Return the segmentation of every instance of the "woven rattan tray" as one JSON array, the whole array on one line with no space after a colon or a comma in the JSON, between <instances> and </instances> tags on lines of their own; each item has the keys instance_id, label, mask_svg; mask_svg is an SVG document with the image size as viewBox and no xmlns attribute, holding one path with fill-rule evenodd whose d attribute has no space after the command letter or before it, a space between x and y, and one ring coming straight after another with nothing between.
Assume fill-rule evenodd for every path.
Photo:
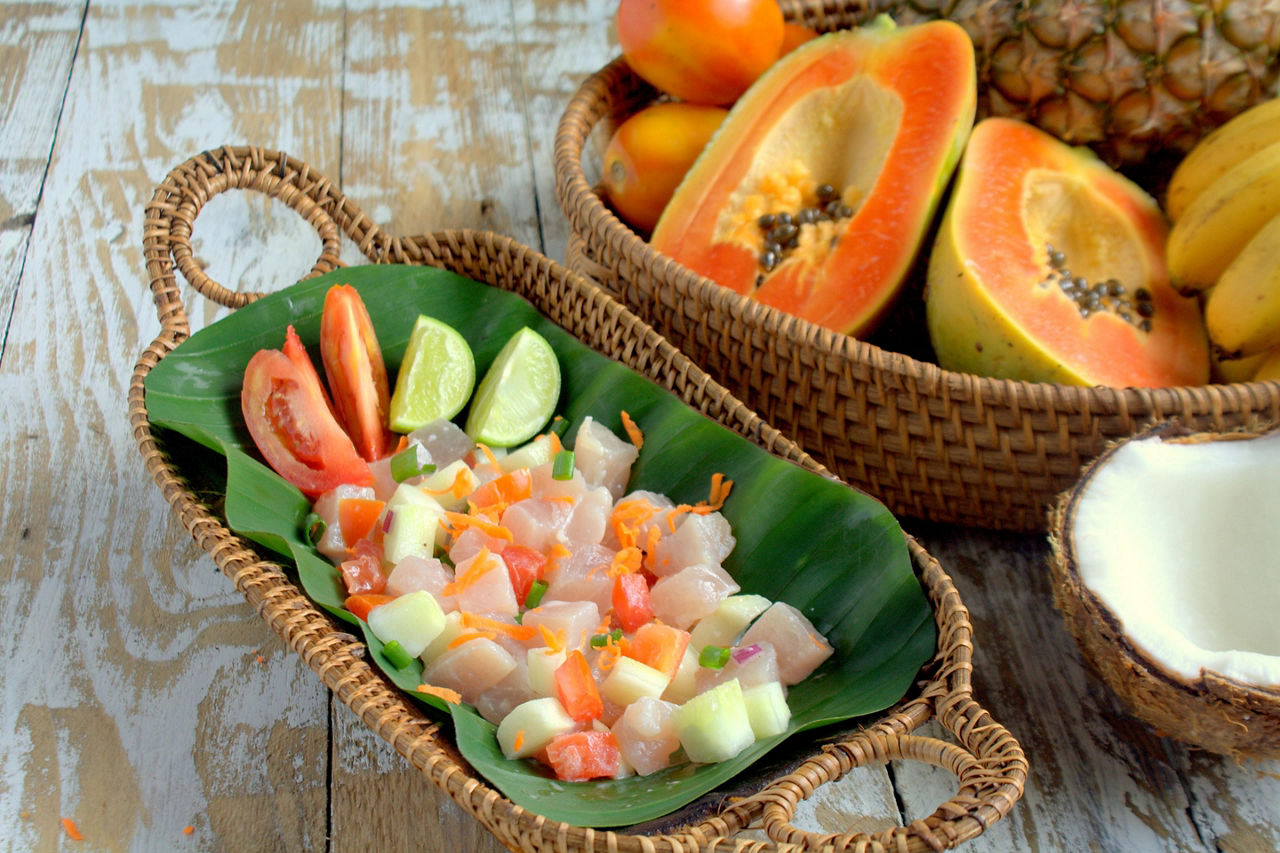
<instances>
[{"instance_id":1,"label":"woven rattan tray","mask_svg":"<svg viewBox=\"0 0 1280 853\"><path fill-rule=\"evenodd\" d=\"M206 504L190 485L189 476L149 421L144 379L190 332L176 272L180 272L202 296L223 305L240 308L260 294L231 292L206 276L193 256L190 239L195 218L211 197L234 189L253 190L283 201L318 230L324 247L312 275L337 267L340 233L348 235L371 261L434 265L522 295L550 319L593 348L661 384L696 409L780 457L818 473L821 466L728 393L653 330L598 287L522 245L490 233L457 231L394 239L375 227L333 184L301 162L278 153L250 147L229 147L203 153L174 169L159 186L146 209L144 244L147 275L162 327L159 335L141 354L129 387L131 427L148 469L185 527L266 621L352 711L509 848L528 851L835 850L937 850L973 838L1007 813L1021 795L1028 767L1018 741L971 696L972 634L969 617L949 577L919 544L907 537L912 564L936 614L938 649L907 697L865 728L812 743L785 770L763 780L745 796L691 812L685 822L642 835L559 824L513 804L473 772L452 744L450 727L431 718L366 661L363 646L311 603L287 571L230 531L225 518ZM898 759L917 760L946 768L958 777L958 793L929 816L878 834L817 835L791 824L798 801L859 765ZM956 742L912 734L916 727L935 717ZM746 828L762 829L772 841L748 840L738 836Z\"/></svg>"},{"instance_id":2,"label":"woven rattan tray","mask_svg":"<svg viewBox=\"0 0 1280 853\"><path fill-rule=\"evenodd\" d=\"M1083 465L1102 451L1110 440L1129 435L1154 421L1178 418L1193 429L1224 430L1280 417L1280 382L1155 389L1084 387L997 380L942 370L919 353L914 357L829 331L733 293L658 253L611 212L583 168L595 130L607 135L612 124L654 99L655 93L620 58L584 81L566 106L557 131L555 153L558 197L572 227L567 263L571 268L604 285L739 398L844 479L876 495L899 515L999 529L1043 531L1052 500L1076 480ZM876 11L902 12L905 20L936 14L890 0L781 0L786 15L822 31L858 25ZM1017 116L1017 104L1004 102L1000 112ZM980 86L991 65L979 62ZM1135 151L1151 148L1150 139L1131 145Z\"/></svg>"}]
</instances>

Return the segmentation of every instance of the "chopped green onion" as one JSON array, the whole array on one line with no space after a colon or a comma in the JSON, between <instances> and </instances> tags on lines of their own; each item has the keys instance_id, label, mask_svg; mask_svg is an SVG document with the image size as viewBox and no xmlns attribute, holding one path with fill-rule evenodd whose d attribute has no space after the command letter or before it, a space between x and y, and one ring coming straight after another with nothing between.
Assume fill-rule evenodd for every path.
<instances>
[{"instance_id":1,"label":"chopped green onion","mask_svg":"<svg viewBox=\"0 0 1280 853\"><path fill-rule=\"evenodd\" d=\"M309 545L317 546L327 530L327 524L323 518L315 512L311 512L306 517L303 524L304 528L305 537Z\"/></svg>"},{"instance_id":2,"label":"chopped green onion","mask_svg":"<svg viewBox=\"0 0 1280 853\"><path fill-rule=\"evenodd\" d=\"M556 480L566 481L573 479L574 469L574 451L565 449L558 452L553 459L552 478Z\"/></svg>"},{"instance_id":3,"label":"chopped green onion","mask_svg":"<svg viewBox=\"0 0 1280 853\"><path fill-rule=\"evenodd\" d=\"M383 654L392 665L397 669L402 669L408 666L414 660L398 641L393 640L383 645Z\"/></svg>"},{"instance_id":4,"label":"chopped green onion","mask_svg":"<svg viewBox=\"0 0 1280 853\"><path fill-rule=\"evenodd\" d=\"M557 435L562 438L568 430L569 422L561 416L557 415L553 420L547 432Z\"/></svg>"},{"instance_id":5,"label":"chopped green onion","mask_svg":"<svg viewBox=\"0 0 1280 853\"><path fill-rule=\"evenodd\" d=\"M607 634L598 634L593 636L590 641L590 645L594 648L602 648L608 645L612 639L615 644L622 639L622 629L615 629Z\"/></svg>"},{"instance_id":6,"label":"chopped green onion","mask_svg":"<svg viewBox=\"0 0 1280 853\"><path fill-rule=\"evenodd\" d=\"M437 468L430 460L430 455L426 448L420 444L414 443L392 457L389 468L392 477L398 484L409 479L434 472Z\"/></svg>"},{"instance_id":7,"label":"chopped green onion","mask_svg":"<svg viewBox=\"0 0 1280 853\"><path fill-rule=\"evenodd\" d=\"M699 654L698 662L701 667L713 669L720 669L724 667L730 658L731 651L729 647L723 646L705 646Z\"/></svg>"},{"instance_id":8,"label":"chopped green onion","mask_svg":"<svg viewBox=\"0 0 1280 853\"><path fill-rule=\"evenodd\" d=\"M537 607L540 603L549 586L545 580L537 579L531 584L530 589L526 597L524 606L529 609Z\"/></svg>"}]
</instances>

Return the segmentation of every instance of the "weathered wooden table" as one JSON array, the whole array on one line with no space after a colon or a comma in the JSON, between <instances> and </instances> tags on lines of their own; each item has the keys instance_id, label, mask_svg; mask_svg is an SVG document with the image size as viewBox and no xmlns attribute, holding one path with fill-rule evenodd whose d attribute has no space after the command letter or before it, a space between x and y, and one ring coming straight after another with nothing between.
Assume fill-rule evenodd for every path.
<instances>
[{"instance_id":1,"label":"weathered wooden table","mask_svg":"<svg viewBox=\"0 0 1280 853\"><path fill-rule=\"evenodd\" d=\"M498 231L563 260L567 229L553 193L551 142L561 108L578 81L616 54L611 20L616 0L421 0L417 2L48 2L0 2L0 481L4 487L0 547L0 847L12 850L496 850L497 843L362 725L268 629L175 520L141 464L126 418L126 389L136 356L157 331L141 254L142 210L159 179L185 158L223 143L249 143L290 152L331 177L380 224L401 235L460 226ZM1170 743L1131 719L1086 668L1050 602L1043 537L982 533L906 522L953 576L976 624L976 696L1020 738L1032 766L1025 797L1011 815L965 847L972 850L1272 851L1280 847L1280 763L1237 763ZM284 205L244 194L214 199L197 223L196 249L216 279L233 287L268 290L294 281L308 270L320 243ZM953 790L945 771L896 764L857 771L807 804L802 820L814 829L876 828L925 816ZM202 326L222 314L197 300L193 321Z\"/></svg>"}]
</instances>

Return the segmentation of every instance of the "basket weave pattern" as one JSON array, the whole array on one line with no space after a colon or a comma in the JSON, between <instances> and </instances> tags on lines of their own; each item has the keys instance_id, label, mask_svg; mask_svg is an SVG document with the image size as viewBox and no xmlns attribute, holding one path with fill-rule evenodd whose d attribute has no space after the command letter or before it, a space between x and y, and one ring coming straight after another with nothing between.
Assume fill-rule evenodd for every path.
<instances>
[{"instance_id":1,"label":"basket weave pattern","mask_svg":"<svg viewBox=\"0 0 1280 853\"><path fill-rule=\"evenodd\" d=\"M1110 440L1132 434L1153 422L1177 418L1194 429L1222 431L1280 418L1280 381L1158 389L1081 387L991 379L955 372L830 331L734 293L662 256L611 212L582 167L591 136L651 101L656 93L619 58L583 82L562 114L555 144L556 189L571 228L567 265L607 288L737 396L845 480L881 498L896 514L996 529L1043 531L1053 499L1076 481L1082 466L1102 451ZM866 17L864 3L783 2L788 15L822 31L854 25Z\"/></svg>"},{"instance_id":2,"label":"basket weave pattern","mask_svg":"<svg viewBox=\"0 0 1280 853\"><path fill-rule=\"evenodd\" d=\"M600 288L512 240L488 233L457 231L403 239L387 236L324 177L286 155L253 147L227 147L199 155L174 169L160 184L146 210L144 244L147 273L162 328L157 338L141 353L129 387L129 411L133 432L148 470L185 527L270 626L353 712L510 849L524 851L775 851L808 849L925 851L946 848L976 836L1009 811L1022 794L1028 765L1016 739L972 698L972 626L951 579L915 540L907 539L912 562L932 604L939 631L938 650L911 696L869 726L819 746L795 769L692 824L653 835L598 830L550 821L512 803L472 772L451 741L449 726L441 726L365 661L363 644L312 605L286 572L226 528L225 520L199 499L148 420L144 381L151 369L190 334L175 269L204 297L237 308L260 295L230 291L208 277L193 258L190 241L194 219L211 196L234 189L254 190L284 201L317 229L323 245L313 276L338 267L339 233L349 235L371 261L435 265L520 294L578 339L668 388L693 407L781 457L820 474L826 471ZM790 824L800 800L859 765L897 759L924 761L950 770L958 778L958 793L928 817L878 834L825 835L806 832ZM955 737L955 743L911 733L933 716ZM772 841L734 838L748 827L763 829Z\"/></svg>"}]
</instances>

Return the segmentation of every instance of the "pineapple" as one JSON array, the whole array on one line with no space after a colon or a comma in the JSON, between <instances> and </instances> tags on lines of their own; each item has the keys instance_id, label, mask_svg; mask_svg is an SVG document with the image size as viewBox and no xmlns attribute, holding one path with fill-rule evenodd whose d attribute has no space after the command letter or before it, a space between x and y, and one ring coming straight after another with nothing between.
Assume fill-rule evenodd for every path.
<instances>
[{"instance_id":1,"label":"pineapple","mask_svg":"<svg viewBox=\"0 0 1280 853\"><path fill-rule=\"evenodd\" d=\"M1273 0L1121 0L1011 0L883 0L838 4L839 13L823 13L813 0L779 0L789 19L802 20L822 30L859 25L886 11L901 25L941 17L960 23L974 40L980 81L979 114L1010 116L1027 120L1070 143L1089 145L1114 166L1138 163L1160 148L1185 153L1201 137L1246 107L1277 94L1280 45L1280 3Z\"/></svg>"}]
</instances>

